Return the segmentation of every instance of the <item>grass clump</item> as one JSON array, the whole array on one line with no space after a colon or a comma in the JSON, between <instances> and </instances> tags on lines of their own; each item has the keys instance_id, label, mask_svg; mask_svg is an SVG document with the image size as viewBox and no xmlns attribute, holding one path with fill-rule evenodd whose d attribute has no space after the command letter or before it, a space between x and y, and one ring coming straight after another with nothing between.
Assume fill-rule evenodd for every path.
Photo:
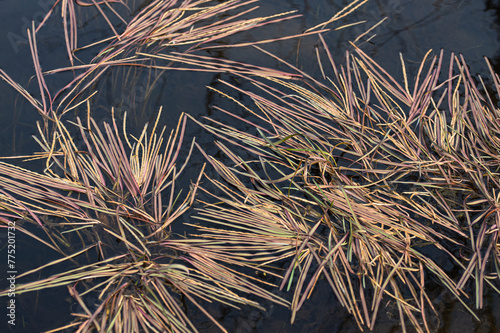
<instances>
[{"instance_id":1,"label":"grass clump","mask_svg":"<svg viewBox=\"0 0 500 333\"><path fill-rule=\"evenodd\" d=\"M3 184L0 219L5 223L14 218L18 219L19 229L60 253L60 258L18 276L18 280L28 278L49 268L59 271L46 277L15 286L17 295L65 285L82 309L73 322L64 328L75 327L82 332L113 330L156 332L165 331L197 331L187 314L181 299L192 303L216 325L225 330L204 308L200 301L215 300L231 305L244 304L259 307L258 303L240 296L238 292L252 292L283 304L287 303L257 286L251 285L223 266L199 257L200 253L190 255L189 250L177 245L176 238L172 233L172 224L192 205L199 179L185 196L178 192L175 185L189 158L193 143L184 164L177 164L187 118L183 116L164 144L164 129L157 133L155 123L148 134L146 125L139 138L127 137L125 124L121 135L115 120L110 124L104 122L102 131L89 115L86 125L79 119L73 124L80 132L82 144L78 145L68 129L59 121L51 141L44 137L41 128L39 141L42 151L33 157L46 160L45 174L39 174L2 162L0 170ZM28 232L24 226L27 221L37 222L45 232L45 236ZM85 301L84 295L96 294L99 303L95 309Z\"/></svg>"},{"instance_id":2,"label":"grass clump","mask_svg":"<svg viewBox=\"0 0 500 333\"><path fill-rule=\"evenodd\" d=\"M468 292L473 288L476 309L484 306L483 296L490 290L499 291L500 267L499 164L499 111L495 98L500 95L500 78L491 70L496 96L490 95L482 78L478 87L463 58L452 55L445 69L443 53L433 57L426 54L416 76L410 80L402 58L403 83L399 82L359 49L347 54L345 66L335 64L322 35L318 35L326 62L319 62L322 78L315 78L283 61L294 73L244 64L230 59L215 59L195 52L216 47L226 36L290 18L289 13L239 20L252 9L224 16L256 1L151 1L131 21L124 20L124 31L118 32L100 7L112 2L92 3L113 30L113 36L87 48L102 46L90 63L74 67L76 40L74 3L57 1L63 8L68 53L72 66L43 73L38 56L34 25L29 39L41 97L37 99L0 70L0 76L23 95L43 117L36 140L42 150L27 158L44 160L44 172L37 173L6 163L0 162L0 220L5 224L16 220L18 229L59 253L59 258L17 277L26 280L48 268L60 271L16 286L17 294L65 285L80 307L73 322L64 327L85 331L197 331L187 312L189 302L224 332L224 328L203 306L209 302L260 307L253 295L290 307L292 323L320 280L326 281L339 304L354 317L360 329L374 329L384 307L395 310L404 330L411 326L420 332L431 331L436 311L429 283L453 294L475 318ZM184 114L169 135L157 129L158 119L135 137L127 134L125 119L120 127L112 110L112 121L99 125L90 115L92 95L86 92L113 66L159 70L173 69L228 73L253 86L249 89L221 80L221 84L241 97L210 87L242 108L244 116L218 106L214 109L235 119L230 125L207 118L202 120ZM230 162L224 163L197 146L218 175L206 176L212 185L201 185L203 170L184 195L176 187L196 144L193 140L182 164L179 160L188 118L222 140L214 143ZM188 223L198 231L188 237L177 235L174 223L193 205L199 190L209 197L197 206L200 224ZM56 93L49 92L46 75L75 70L75 78ZM351 12L367 1L354 1L330 20L305 32L314 33ZM70 111L78 109L87 104L87 118L64 122ZM276 287L293 292L289 303L269 291ZM223 46L252 46L275 59L280 59L254 45L272 40ZM30 232L24 223L34 222L42 233ZM85 296L97 295L95 307L87 303ZM452 262L453 271L440 263Z\"/></svg>"},{"instance_id":3,"label":"grass clump","mask_svg":"<svg viewBox=\"0 0 500 333\"><path fill-rule=\"evenodd\" d=\"M339 303L354 316L359 326L373 329L382 307L393 303L405 331L408 322L418 331L431 331L431 314L438 315L427 287L430 282L451 293L477 318L471 309L467 289L474 288L477 309L482 307L485 289L499 291L500 271L498 196L498 166L497 125L498 109L490 96L477 88L463 59L452 55L446 72L442 70L444 54L424 59L411 88L403 62L404 82L402 86L358 48L354 54L346 53L346 66L339 67L333 61L321 37L332 74L322 82L300 71L305 84L271 77L266 80L239 75L252 84L253 89L244 89L221 80L227 87L251 99L254 107L237 102L249 116L241 117L220 107L215 108L238 120L231 124L194 120L209 131L230 144L216 143L232 164L224 164L210 156L205 155L221 178L211 180L220 193L214 202L200 210L198 218L216 224L219 228L198 227L205 238L224 241L212 251L224 253L222 260L258 267L285 266L280 288L293 289L292 319L310 295L319 279L325 279ZM450 261L462 274L457 277L439 264ZM255 131L238 129L237 122ZM492 72L493 81L498 83L498 76ZM235 100L226 93L218 90L222 95Z\"/></svg>"}]
</instances>

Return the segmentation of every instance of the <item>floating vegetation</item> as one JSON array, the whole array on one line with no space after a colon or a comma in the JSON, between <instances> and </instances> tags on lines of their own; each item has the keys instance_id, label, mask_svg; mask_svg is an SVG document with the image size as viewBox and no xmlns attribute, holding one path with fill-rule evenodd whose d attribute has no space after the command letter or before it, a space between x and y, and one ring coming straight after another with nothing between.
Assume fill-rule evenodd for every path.
<instances>
[{"instance_id":1,"label":"floating vegetation","mask_svg":"<svg viewBox=\"0 0 500 333\"><path fill-rule=\"evenodd\" d=\"M171 224L191 206L199 179L185 196L175 192L175 183L185 167L193 146L182 165L177 164L186 120L184 115L163 145L164 131L156 133L156 122L148 135L146 126L138 138L127 138L125 123L121 135L115 120L112 124L105 123L103 132L89 116L85 126L79 118L74 125L80 130L83 146L79 148L64 125L58 122L51 142L42 133L38 140L43 150L34 157L47 159L45 174L38 174L4 163L0 165L3 193L0 216L4 222L14 218L37 221L47 234L45 239L28 232L23 227L19 229L60 253L63 257L17 276L22 278L51 267L65 267L63 263L77 266L42 279L16 286L16 294L67 285L70 293L82 307L83 313L76 314L78 319L67 327L77 326L82 331L117 329L127 331L196 331L180 302L180 296L193 303L218 326L224 330L195 299L214 299L226 303L237 303L258 306L256 302L247 300L230 289L249 291L248 283L220 265L204 261L211 266L198 269L187 267L187 263L200 260L197 255L191 256L186 252L180 252L171 236ZM101 304L91 312L82 297L89 293L97 293ZM250 290L274 301L285 302L256 286L252 286Z\"/></svg>"},{"instance_id":2,"label":"floating vegetation","mask_svg":"<svg viewBox=\"0 0 500 333\"><path fill-rule=\"evenodd\" d=\"M18 294L65 286L78 305L74 321L55 330L147 332L185 332L198 331L188 309L193 307L223 331L227 331L205 306L213 302L237 308L243 304L263 309L254 297L290 307L292 322L321 279L327 282L336 300L354 317L360 329L374 329L383 309L391 304L405 332L410 326L420 332L431 332L437 312L429 284L450 292L477 319L473 306L482 309L486 292L500 292L499 190L500 114L496 99L500 94L500 79L489 66L496 91L491 95L481 77L477 86L463 58L452 54L448 65L443 56L426 55L416 75L408 74L402 57L403 85L355 46L342 67L335 64L321 33L327 25L346 16L368 0L355 0L328 21L299 35L319 34L317 53L322 78L314 78L256 45L298 36L224 45L224 37L295 17L292 12L248 19L242 18L256 8L242 9L257 1L149 1L127 22L111 4L127 5L121 1L91 2L113 31L111 38L77 49L77 2L57 0L47 19L60 4L70 67L43 72L38 56L36 34L45 23L31 29L30 44L40 96L36 98L0 69L0 77L25 97L42 116L36 139L41 151L23 158L43 161L43 172L35 172L0 161L0 220L4 226L15 220L17 229L60 254L58 258L17 276L24 282L15 287ZM117 115L111 107L111 121L100 123L90 115L96 92L89 93L107 70L118 65L130 71L137 69L196 71L226 73L245 83L238 85L220 79L223 88L208 87L240 108L244 115L217 105L213 109L234 119L230 124L207 117L201 120L184 113L170 131L158 128L160 114L136 136L127 133L126 112ZM289 72L211 57L196 51L235 47L251 47L289 67ZM192 141L188 149L183 142L189 119L220 139L215 144L227 160L208 155L208 149ZM192 155L201 152L217 174L203 172L183 192L178 185ZM193 234L181 235L174 227L196 201L198 223L186 222ZM75 77L54 93L45 80L48 75L74 71ZM80 49L99 48L89 63L75 66L76 55ZM75 109L87 111L86 118L64 119ZM120 33L105 12L109 11L124 24ZM278 288L292 292L288 301L272 293ZM90 296L97 298L97 304L88 304ZM452 262L453 271L441 263Z\"/></svg>"},{"instance_id":3,"label":"floating vegetation","mask_svg":"<svg viewBox=\"0 0 500 333\"><path fill-rule=\"evenodd\" d=\"M498 109L484 86L477 87L463 59L453 55L442 79L443 54L423 60L417 76L410 81L407 77L403 60L404 86L400 84L358 48L355 54L346 54L346 66L337 67L323 41L332 74L325 84L300 71L306 85L276 78L260 79L241 76L253 85L253 90L245 90L225 81L220 83L253 100L253 107L238 102L248 116L241 117L230 111L214 107L236 119L230 124L193 120L231 145L216 143L233 164L225 165L211 156L204 155L223 180L210 179L220 192L212 202L199 210L198 219L217 224L219 228L197 226L204 238L224 241L210 250L224 255L221 260L245 266L287 266L280 288L293 289L292 320L310 295L319 279L327 280L336 298L356 319L360 328L366 326L373 330L380 309L390 302L395 302L404 331L407 319L418 331L429 331L429 314L437 314L426 288L430 280L453 294L473 314L463 288L474 285L477 308L482 308L485 289L499 292L500 269L498 197L499 173ZM438 263L446 259L461 268L462 276L452 276ZM244 124L256 132L241 131L235 124ZM493 81L498 88L499 77L492 71ZM219 91L222 95L235 100L226 93ZM239 156L245 151L246 160Z\"/></svg>"},{"instance_id":4,"label":"floating vegetation","mask_svg":"<svg viewBox=\"0 0 500 333\"><path fill-rule=\"evenodd\" d=\"M37 28L34 24L28 34L30 47L40 93L40 99L34 97L18 84L4 71L0 69L0 78L4 79L32 104L45 120L53 120L76 108L91 95L92 88L110 67L125 66L149 67L154 64L154 55L160 52L178 52L188 54L210 47L221 48L223 39L231 35L301 16L292 12L276 14L266 17L243 18L259 7L243 9L259 0L242 1L234 0L221 2L210 0L165 1L159 0L152 1L140 8L128 22L112 7L115 2L123 6L125 2L115 0L89 4L83 7L95 7L111 28L113 36L89 45L77 47L78 31L77 26L78 14L83 15L75 6L79 2L67 1L57 1ZM56 6L61 6L66 45L71 66L43 71L38 54L36 35L54 13ZM65 72L74 72L75 77L55 91L49 90L46 80L47 76ZM118 33L111 23L111 20L100 7L105 5L126 26L123 32ZM93 59L88 63L75 65L75 54L85 49L95 50ZM152 56L144 57L136 52L146 52ZM283 36L279 39L289 39L297 36ZM301 35L315 34L317 30ZM246 43L242 46L255 44L255 43ZM276 38L265 42L277 41ZM225 47L234 47L237 45L228 45ZM45 122L45 127L50 123Z\"/></svg>"},{"instance_id":5,"label":"floating vegetation","mask_svg":"<svg viewBox=\"0 0 500 333\"><path fill-rule=\"evenodd\" d=\"M187 117L183 114L169 136L164 130L157 131L160 114L152 126L146 125L138 137L128 136L124 113L123 127L118 124L112 109L112 121L100 124L91 117L91 104L96 92L88 92L109 67L121 65L142 67L148 59L138 59L133 54L136 50L158 51L170 47L188 53L235 33L291 18L289 13L250 19L238 19L256 8L239 12L240 8L256 1L226 1L221 3L203 1L153 1L140 10L121 33L108 40L100 41L104 46L90 63L43 72L38 55L36 35L58 5L62 6L64 29L70 63L74 64L76 48L76 2L57 2L39 27L32 26L29 41L40 94L38 98L19 85L4 71L0 69L0 77L21 94L42 116L43 122L38 124L38 136L36 140L42 151L23 158L30 160L44 160L44 171L39 173L0 161L0 221L6 225L15 220L17 229L59 253L59 258L17 276L23 283L16 286L17 295L66 285L79 307L73 322L55 331L70 328L84 332L96 331L155 332L174 331L188 332L197 330L188 315L188 302L216 326L226 331L205 308L206 303L216 301L227 306L248 305L263 309L256 301L246 298L245 294L256 295L285 306L289 303L246 279L242 275L203 256L203 248L194 246L187 249L172 230L172 225L192 204L201 178L196 179L189 190L179 191L177 182L187 164L194 146L194 139L188 152L181 152ZM46 82L46 76L72 70L76 76L55 93ZM87 119L73 118L69 127L63 119L69 112L87 105ZM111 27L110 21L99 7L113 1L93 3ZM89 304L86 297L91 295L97 297L97 304ZM32 230L30 222L37 224L42 229ZM236 13L220 21L220 15ZM181 153L185 161L179 162ZM184 45L189 49L178 49Z\"/></svg>"}]
</instances>

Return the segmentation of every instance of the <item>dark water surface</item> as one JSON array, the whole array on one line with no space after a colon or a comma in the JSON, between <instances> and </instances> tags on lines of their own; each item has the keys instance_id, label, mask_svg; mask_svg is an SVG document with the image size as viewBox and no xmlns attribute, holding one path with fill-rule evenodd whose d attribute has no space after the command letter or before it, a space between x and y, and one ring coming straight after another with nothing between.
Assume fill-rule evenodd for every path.
<instances>
[{"instance_id":1,"label":"dark water surface","mask_svg":"<svg viewBox=\"0 0 500 333\"><path fill-rule=\"evenodd\" d=\"M463 54L473 74L489 75L483 57L489 57L496 71L500 72L499 28L500 16L500 1L459 0L455 1L403 0L373 0L346 18L341 24L366 21L355 27L323 34L337 63L343 64L346 50L353 50L348 42L385 17L385 21L357 44L398 79L402 78L399 55L403 55L410 75L415 74L422 57L432 48L435 55L443 48L446 55L452 52ZM169 128L173 127L182 111L197 116L209 115L224 120L223 116L214 113L210 106L219 103L221 99L208 92L206 85L217 85L217 79L226 77L222 75L179 72L169 72L164 75L149 98L143 97L148 77L143 73L137 73L137 79L126 82L122 70L113 70L96 86L100 93L92 115L100 120L110 120L109 109L113 105L119 114L125 110L129 111L132 124L138 132L146 122L152 119L160 106L164 106L166 115L162 120ZM239 312L216 306L208 308L232 332L355 332L359 330L354 321L338 304L324 281L319 281L317 288L299 313L295 325L289 325L289 310L267 304L270 310L266 312L246 308ZM13 79L33 93L37 92L36 82L30 80L34 71L26 35L31 20L40 21L54 1L44 0L0 0L0 65ZM5 300L0 300L0 332L36 332L67 324L72 303L66 288L55 288L39 294L31 294L18 296L17 323L16 329L5 326ZM228 43L264 39L299 33L328 19L349 2L336 0L263 0L256 15L267 15L296 9L303 17L277 25L270 29L251 31L227 39ZM30 154L37 149L30 135L36 134L35 122L41 118L32 107L4 82L0 82L0 155L5 156ZM455 301L447 294L429 290L435 297L435 305L440 313L438 332L497 332L500 328L500 297L494 293L485 296L485 309L477 311L482 322L477 322ZM38 37L39 56L44 70L68 65L59 13L57 13ZM315 55L316 36L263 47L317 78L320 74ZM18 270L27 270L47 262L51 254L32 240L18 235ZM216 56L255 64L283 68L278 62L251 50L222 50L211 54ZM96 13L89 13L82 26L86 33L81 36L81 45L109 36L109 30ZM386 308L380 315L375 332L400 332L394 308ZM198 141L210 153L217 153L211 146L213 139L197 127L189 127L187 137L196 136ZM187 186L190 179L196 178L204 159L198 155L193 158L181 184ZM194 313L202 332L217 331L215 327ZM3 250L0 262L1 290L7 284L3 277L6 258ZM70 78L63 75L54 78L50 83L55 87L59 87ZM85 114L78 110L67 118ZM90 56L84 52L78 56L84 58ZM37 168L37 164L32 162L28 167ZM0 238L2 246L5 238Z\"/></svg>"}]
</instances>

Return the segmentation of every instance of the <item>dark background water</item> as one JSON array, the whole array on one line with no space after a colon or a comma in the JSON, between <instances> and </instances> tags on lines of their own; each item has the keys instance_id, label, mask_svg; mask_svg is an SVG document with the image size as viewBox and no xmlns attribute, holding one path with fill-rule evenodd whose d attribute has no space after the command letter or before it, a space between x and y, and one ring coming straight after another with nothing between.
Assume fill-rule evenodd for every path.
<instances>
[{"instance_id":1,"label":"dark background water","mask_svg":"<svg viewBox=\"0 0 500 333\"><path fill-rule=\"evenodd\" d=\"M400 52L406 61L409 74L414 74L423 56L432 48L435 55L443 48L446 55L454 52L463 54L473 74L489 75L483 57L489 57L496 71L500 72L499 28L500 16L500 1L459 0L455 1L429 1L372 0L332 28L345 24L361 21L365 22L348 29L327 32L324 36L337 63L343 64L346 50L353 50L349 42L386 16L385 22L375 29L357 44L396 78L402 79L399 58ZM92 114L100 120L109 120L109 106L115 106L118 113L128 109L130 113L131 124L137 131L154 116L160 106L164 106L163 124L171 128L180 114L184 112L197 116L209 115L224 119L209 107L221 101L206 89L205 85L217 85L217 79L227 77L216 74L176 72L167 72L147 99L144 93L147 86L147 73L138 73L135 80L123 81L124 73L122 69L111 71L97 86L100 92ZM327 285L320 281L315 291L298 315L296 325L289 326L289 310L268 304L268 313L246 308L239 312L215 306L211 309L231 332L358 332L354 320L336 303ZM37 87L31 78L34 71L25 31L34 19L39 22L53 2L49 0L0 0L0 67L31 92L36 93ZM267 29L251 31L227 39L228 43L263 39L299 33L328 19L349 2L336 0L267 0L260 3L261 8L253 15L267 15L296 9L303 17ZM0 155L5 156L30 154L37 149L31 136L36 133L35 123L41 117L4 82L0 83ZM18 331L34 332L49 329L67 323L71 301L65 287L18 297ZM436 291L435 303L441 314L439 332L496 332L500 324L500 301L498 295L492 293L485 296L485 309L478 311L481 322L475 322L455 300ZM314 47L319 42L315 36L263 46L268 50L312 75L319 77ZM39 54L44 71L68 65L60 19L58 12L38 37ZM18 239L18 270L27 269L46 262L51 252L20 235ZM96 13L81 11L85 18L82 25L81 45L109 36L109 30ZM219 57L279 68L283 68L278 62L251 50L224 50L211 53ZM390 308L381 313L375 332L397 332L401 330ZM194 136L211 153L217 152L210 146L214 139L196 127L190 127L187 137ZM183 179L183 184L196 177L203 160L195 155ZM70 77L62 75L50 79L52 87L59 87ZM199 324L203 331L216 331L214 327L200 318ZM5 326L4 310L0 310L0 332ZM0 278L4 273L5 257L1 257ZM76 111L67 117L81 116L81 111ZM34 161L27 166L36 169L39 165ZM0 309L5 309L1 299ZM83 58L89 54L81 53ZM2 290L5 282L2 278Z\"/></svg>"}]
</instances>

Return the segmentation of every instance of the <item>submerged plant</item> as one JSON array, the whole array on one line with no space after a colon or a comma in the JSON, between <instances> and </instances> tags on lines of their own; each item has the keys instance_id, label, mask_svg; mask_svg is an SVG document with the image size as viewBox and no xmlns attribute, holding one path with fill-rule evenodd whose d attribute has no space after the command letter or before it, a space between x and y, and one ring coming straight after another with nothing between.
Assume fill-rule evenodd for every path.
<instances>
[{"instance_id":1,"label":"submerged plant","mask_svg":"<svg viewBox=\"0 0 500 333\"><path fill-rule=\"evenodd\" d=\"M207 130L233 145L234 149L220 142L216 144L232 162L233 166L226 165L211 156L205 156L223 180L211 180L220 193L214 195L217 203L209 203L199 211L199 219L213 223L220 228L197 226L204 238L215 240L208 250L219 260L256 268L287 265L280 288L294 289L292 304L292 319L310 295L319 279L326 279L336 298L356 319L360 327L374 328L381 307L393 301L402 325L406 331L406 318L419 331L430 331L430 313L437 313L426 287L430 280L450 292L468 308L466 287L469 282L475 284L477 308L482 308L485 286L499 292L500 272L498 193L499 188L497 122L499 110L488 94L478 90L463 60L452 55L446 80L439 81L444 54L433 58L428 67L424 59L411 89L403 61L404 87L361 51L347 55L346 67L338 67L325 47L333 73L326 84L302 72L306 87L293 81L270 77L267 82L242 75L257 91L244 89L223 81L225 85L251 99L256 109L238 102L248 116L243 116L215 107L256 132L239 130L238 126L212 121L213 125L193 119ZM448 259L464 273L461 277L453 276L438 263ZM492 72L495 85L499 76Z\"/></svg>"}]
</instances>

